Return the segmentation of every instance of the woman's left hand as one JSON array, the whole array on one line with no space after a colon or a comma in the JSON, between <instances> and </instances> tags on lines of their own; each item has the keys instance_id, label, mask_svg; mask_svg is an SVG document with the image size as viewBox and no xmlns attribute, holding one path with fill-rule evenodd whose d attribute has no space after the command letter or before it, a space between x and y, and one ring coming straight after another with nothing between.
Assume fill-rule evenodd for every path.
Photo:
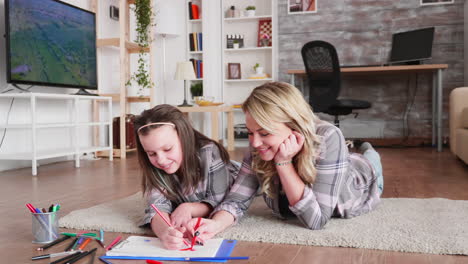
<instances>
[{"instance_id":1,"label":"woman's left hand","mask_svg":"<svg viewBox=\"0 0 468 264\"><path fill-rule=\"evenodd\" d=\"M296 131L292 131L292 134L287 138L280 144L279 149L274 158L274 161L278 163L281 162L291 161L296 154L302 149L304 142L304 136Z\"/></svg>"},{"instance_id":2,"label":"woman's left hand","mask_svg":"<svg viewBox=\"0 0 468 264\"><path fill-rule=\"evenodd\" d=\"M192 218L192 208L191 203L182 203L173 211L170 217L172 225L177 228L186 225Z\"/></svg>"}]
</instances>

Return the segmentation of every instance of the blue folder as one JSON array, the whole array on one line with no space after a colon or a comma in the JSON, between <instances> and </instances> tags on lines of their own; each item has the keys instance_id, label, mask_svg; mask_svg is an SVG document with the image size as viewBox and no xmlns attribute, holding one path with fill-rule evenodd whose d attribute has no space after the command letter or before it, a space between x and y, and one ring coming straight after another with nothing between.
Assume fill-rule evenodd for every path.
<instances>
[{"instance_id":1,"label":"blue folder","mask_svg":"<svg viewBox=\"0 0 468 264\"><path fill-rule=\"evenodd\" d=\"M225 262L229 259L248 259L248 257L230 257L231 254L238 240L223 240L223 241L218 250L215 257L194 257L190 258L184 257L156 257L134 256L102 256L98 258L106 264L113 264L108 259L131 259L135 260L136 259L166 261L182 261L205 262Z\"/></svg>"}]
</instances>

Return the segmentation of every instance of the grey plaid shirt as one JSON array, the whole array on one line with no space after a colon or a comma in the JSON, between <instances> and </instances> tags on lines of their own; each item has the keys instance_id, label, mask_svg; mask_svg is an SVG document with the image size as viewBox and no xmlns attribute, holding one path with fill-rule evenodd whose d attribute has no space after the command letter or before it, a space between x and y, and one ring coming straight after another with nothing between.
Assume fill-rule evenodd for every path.
<instances>
[{"instance_id":1,"label":"grey plaid shirt","mask_svg":"<svg viewBox=\"0 0 468 264\"><path fill-rule=\"evenodd\" d=\"M306 185L303 194L302 199L293 206L287 206L291 212L299 218L304 225L310 229L321 229L328 221L332 217L351 218L368 212L375 208L380 202L380 193L377 186L376 175L369 161L362 155L355 153L349 154L343 135L340 130L328 122L322 121L317 125L317 134L323 139L319 149L319 156L315 162L317 173L315 183ZM235 217L236 221L243 216L256 194L259 184L255 173L251 168L252 157L249 153L244 159L240 172L232 188L224 201L216 207L213 213L222 210L229 212ZM285 217L284 209L280 214L280 198L271 198L264 195L265 202L277 216ZM275 188L279 189L279 179L275 179Z\"/></svg>"},{"instance_id":2,"label":"grey plaid shirt","mask_svg":"<svg viewBox=\"0 0 468 264\"><path fill-rule=\"evenodd\" d=\"M179 200L185 202L203 202L208 204L215 208L225 197L232 185L239 170L239 166L232 162L226 165L221 158L218 147L214 144L210 143L201 148L198 154L200 158L200 166L203 179L192 193L179 197ZM146 206L145 209L145 214L142 220L142 225L150 223L152 218L156 213L151 206L152 203L159 209L164 212L171 213L182 203L172 202L166 198L163 194L156 189L154 189L145 195ZM164 175L167 177L177 177L174 175ZM183 193L181 190L179 193Z\"/></svg>"}]
</instances>

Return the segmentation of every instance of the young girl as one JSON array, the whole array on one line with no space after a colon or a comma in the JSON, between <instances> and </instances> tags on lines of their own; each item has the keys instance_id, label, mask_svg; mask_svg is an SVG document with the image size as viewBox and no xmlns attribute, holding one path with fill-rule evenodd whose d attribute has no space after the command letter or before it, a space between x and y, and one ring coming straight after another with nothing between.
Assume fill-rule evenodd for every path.
<instances>
[{"instance_id":1,"label":"young girl","mask_svg":"<svg viewBox=\"0 0 468 264\"><path fill-rule=\"evenodd\" d=\"M169 249L177 249L185 246L183 240L190 235L184 226L191 219L201 217L207 217L213 209L222 201L232 184L238 168L230 162L228 153L223 146L205 136L193 128L182 112L172 105L159 105L151 109L143 111L134 121L136 133L138 157L143 174L142 183L143 193L148 204L146 208L143 224L150 224L153 231L162 241L165 247ZM174 228L170 228L154 210L150 204L155 205L172 224Z\"/></svg>"},{"instance_id":2,"label":"young girl","mask_svg":"<svg viewBox=\"0 0 468 264\"><path fill-rule=\"evenodd\" d=\"M361 151L365 154L349 153L343 135L337 127L316 117L298 89L286 83L272 82L255 88L243 104L252 152L245 156L239 175L225 200L216 207L211 220L206 219L198 230L204 239L208 239L238 220L246 211L260 186L267 205L281 218L296 217L309 229L321 229L333 217L350 218L369 212L378 205L383 188L382 170L379 156L369 143L362 144ZM193 227L193 220L188 224Z\"/></svg>"}]
</instances>

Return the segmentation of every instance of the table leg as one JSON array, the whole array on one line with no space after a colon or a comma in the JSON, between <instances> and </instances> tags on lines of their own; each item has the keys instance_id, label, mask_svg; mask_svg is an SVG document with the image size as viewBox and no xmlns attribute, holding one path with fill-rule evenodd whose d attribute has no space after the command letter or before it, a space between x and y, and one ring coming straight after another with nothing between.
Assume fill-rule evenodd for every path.
<instances>
[{"instance_id":1,"label":"table leg","mask_svg":"<svg viewBox=\"0 0 468 264\"><path fill-rule=\"evenodd\" d=\"M438 69L437 72L437 94L438 92L437 99L437 147L437 151L442 151L442 104L443 100L442 87L443 76L442 75L442 69Z\"/></svg>"},{"instance_id":2,"label":"table leg","mask_svg":"<svg viewBox=\"0 0 468 264\"><path fill-rule=\"evenodd\" d=\"M227 126L228 132L227 130L228 135L227 136L228 140L227 144L228 148L229 151L233 151L235 147L234 146L234 113L232 109L231 110L227 112Z\"/></svg>"},{"instance_id":3,"label":"table leg","mask_svg":"<svg viewBox=\"0 0 468 264\"><path fill-rule=\"evenodd\" d=\"M436 135L437 131L436 124L436 118L437 100L437 72L434 72L433 76L432 77L433 81L432 88L432 145L433 147L436 146Z\"/></svg>"},{"instance_id":4,"label":"table leg","mask_svg":"<svg viewBox=\"0 0 468 264\"><path fill-rule=\"evenodd\" d=\"M295 74L291 74L290 80L290 84L294 86L295 86Z\"/></svg>"},{"instance_id":5,"label":"table leg","mask_svg":"<svg viewBox=\"0 0 468 264\"><path fill-rule=\"evenodd\" d=\"M218 113L220 112L215 111L213 112L211 112L212 121L212 125L211 138L216 141L219 141L219 137L218 133L219 127Z\"/></svg>"}]
</instances>

